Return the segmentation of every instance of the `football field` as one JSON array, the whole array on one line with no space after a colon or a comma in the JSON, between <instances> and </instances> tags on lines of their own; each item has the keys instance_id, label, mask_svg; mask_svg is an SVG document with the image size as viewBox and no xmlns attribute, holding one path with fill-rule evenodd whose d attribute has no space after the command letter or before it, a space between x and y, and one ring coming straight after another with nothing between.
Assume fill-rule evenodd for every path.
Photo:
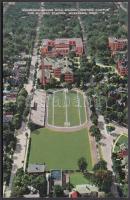
<instances>
[{"instance_id":1,"label":"football field","mask_svg":"<svg viewBox=\"0 0 130 200\"><path fill-rule=\"evenodd\" d=\"M86 115L84 99L84 95L76 91L69 91L66 89L63 90L54 92L53 94L49 94L48 99L48 124L55 126L62 127L68 127L79 126L86 122Z\"/></svg>"}]
</instances>

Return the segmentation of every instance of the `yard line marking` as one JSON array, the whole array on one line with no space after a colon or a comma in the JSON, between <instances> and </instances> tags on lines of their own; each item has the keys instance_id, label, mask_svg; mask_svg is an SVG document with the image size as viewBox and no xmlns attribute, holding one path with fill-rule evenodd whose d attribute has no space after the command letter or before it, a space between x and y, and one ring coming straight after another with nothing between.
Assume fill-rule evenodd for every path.
<instances>
[{"instance_id":1,"label":"yard line marking","mask_svg":"<svg viewBox=\"0 0 130 200\"><path fill-rule=\"evenodd\" d=\"M49 107L50 96L48 95L47 108L47 114L46 118L47 120L47 124L49 124L48 112L50 111L48 111Z\"/></svg>"},{"instance_id":2,"label":"yard line marking","mask_svg":"<svg viewBox=\"0 0 130 200\"><path fill-rule=\"evenodd\" d=\"M53 115L52 119L52 123L54 126L54 102L55 92L53 95L53 102L52 100L53 105L52 103L53 114L52 117Z\"/></svg>"},{"instance_id":3,"label":"yard line marking","mask_svg":"<svg viewBox=\"0 0 130 200\"><path fill-rule=\"evenodd\" d=\"M81 124L81 119L80 106L79 108L80 104L79 106L80 102L79 96L77 91L77 96L78 108L79 116L80 126Z\"/></svg>"},{"instance_id":4,"label":"yard line marking","mask_svg":"<svg viewBox=\"0 0 130 200\"><path fill-rule=\"evenodd\" d=\"M66 90L64 90L65 96L65 102L66 106L65 104L66 110L66 122L64 123L68 124L68 119L67 106L67 101Z\"/></svg>"}]
</instances>

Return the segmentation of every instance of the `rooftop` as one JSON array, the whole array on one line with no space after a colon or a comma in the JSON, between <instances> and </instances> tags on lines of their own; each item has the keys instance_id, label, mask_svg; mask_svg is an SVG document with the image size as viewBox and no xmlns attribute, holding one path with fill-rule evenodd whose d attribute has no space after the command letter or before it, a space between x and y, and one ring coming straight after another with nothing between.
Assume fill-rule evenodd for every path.
<instances>
[{"instance_id":1,"label":"rooftop","mask_svg":"<svg viewBox=\"0 0 130 200\"><path fill-rule=\"evenodd\" d=\"M49 40L50 41L54 41L55 44L63 44L61 43L68 45L69 45L69 41L71 40L76 42L76 46L83 46L82 39L80 38L56 38L55 40L43 39L42 42L42 46L44 46L48 45Z\"/></svg>"},{"instance_id":2,"label":"rooftop","mask_svg":"<svg viewBox=\"0 0 130 200\"><path fill-rule=\"evenodd\" d=\"M43 164L29 164L28 167L27 172L30 173L40 173L45 172L45 165Z\"/></svg>"},{"instance_id":3,"label":"rooftop","mask_svg":"<svg viewBox=\"0 0 130 200\"><path fill-rule=\"evenodd\" d=\"M80 194L84 194L94 192L98 192L98 188L94 185L86 184L82 184L84 185L76 185L76 192L77 190Z\"/></svg>"},{"instance_id":4,"label":"rooftop","mask_svg":"<svg viewBox=\"0 0 130 200\"><path fill-rule=\"evenodd\" d=\"M108 38L110 42L128 42L128 39L124 38L118 38L114 37L110 37Z\"/></svg>"}]
</instances>

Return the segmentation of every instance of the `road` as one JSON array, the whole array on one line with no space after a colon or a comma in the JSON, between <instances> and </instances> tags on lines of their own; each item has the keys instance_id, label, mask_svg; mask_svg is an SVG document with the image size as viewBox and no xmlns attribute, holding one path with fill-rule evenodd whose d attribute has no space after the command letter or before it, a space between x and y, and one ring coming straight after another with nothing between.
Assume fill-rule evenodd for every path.
<instances>
[{"instance_id":1,"label":"road","mask_svg":"<svg viewBox=\"0 0 130 200\"><path fill-rule=\"evenodd\" d=\"M83 23L81 19L80 15L78 15L79 24L80 24L83 38L84 52L87 57L87 35L85 31ZM79 9L79 2L76 3L77 9Z\"/></svg>"}]
</instances>

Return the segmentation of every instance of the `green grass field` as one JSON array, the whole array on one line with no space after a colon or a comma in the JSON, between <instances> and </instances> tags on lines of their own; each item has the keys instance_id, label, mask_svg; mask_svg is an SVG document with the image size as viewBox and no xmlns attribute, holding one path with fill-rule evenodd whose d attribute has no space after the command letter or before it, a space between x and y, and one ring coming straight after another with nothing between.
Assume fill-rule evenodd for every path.
<instances>
[{"instance_id":1,"label":"green grass field","mask_svg":"<svg viewBox=\"0 0 130 200\"><path fill-rule=\"evenodd\" d=\"M83 124L86 120L86 117L84 103L84 98L82 94L72 91L65 92L64 89L63 91L59 91L49 96L48 103L48 123L52 125L64 127L65 126L75 126Z\"/></svg>"},{"instance_id":2,"label":"green grass field","mask_svg":"<svg viewBox=\"0 0 130 200\"><path fill-rule=\"evenodd\" d=\"M88 169L91 170L92 168L91 156L89 140L88 136L87 129L83 129L79 131L75 132L66 133L61 132L57 132L44 128L35 131L31 133L31 145L29 159L29 163L33 164L36 163L46 163L48 169L78 169L77 162L80 157L85 157L88 163Z\"/></svg>"},{"instance_id":3,"label":"green grass field","mask_svg":"<svg viewBox=\"0 0 130 200\"><path fill-rule=\"evenodd\" d=\"M72 173L70 176L70 183L74 185L72 186L75 186L79 184L90 184L90 181L86 178L84 177L82 173L78 172L74 172L76 173Z\"/></svg>"}]
</instances>

